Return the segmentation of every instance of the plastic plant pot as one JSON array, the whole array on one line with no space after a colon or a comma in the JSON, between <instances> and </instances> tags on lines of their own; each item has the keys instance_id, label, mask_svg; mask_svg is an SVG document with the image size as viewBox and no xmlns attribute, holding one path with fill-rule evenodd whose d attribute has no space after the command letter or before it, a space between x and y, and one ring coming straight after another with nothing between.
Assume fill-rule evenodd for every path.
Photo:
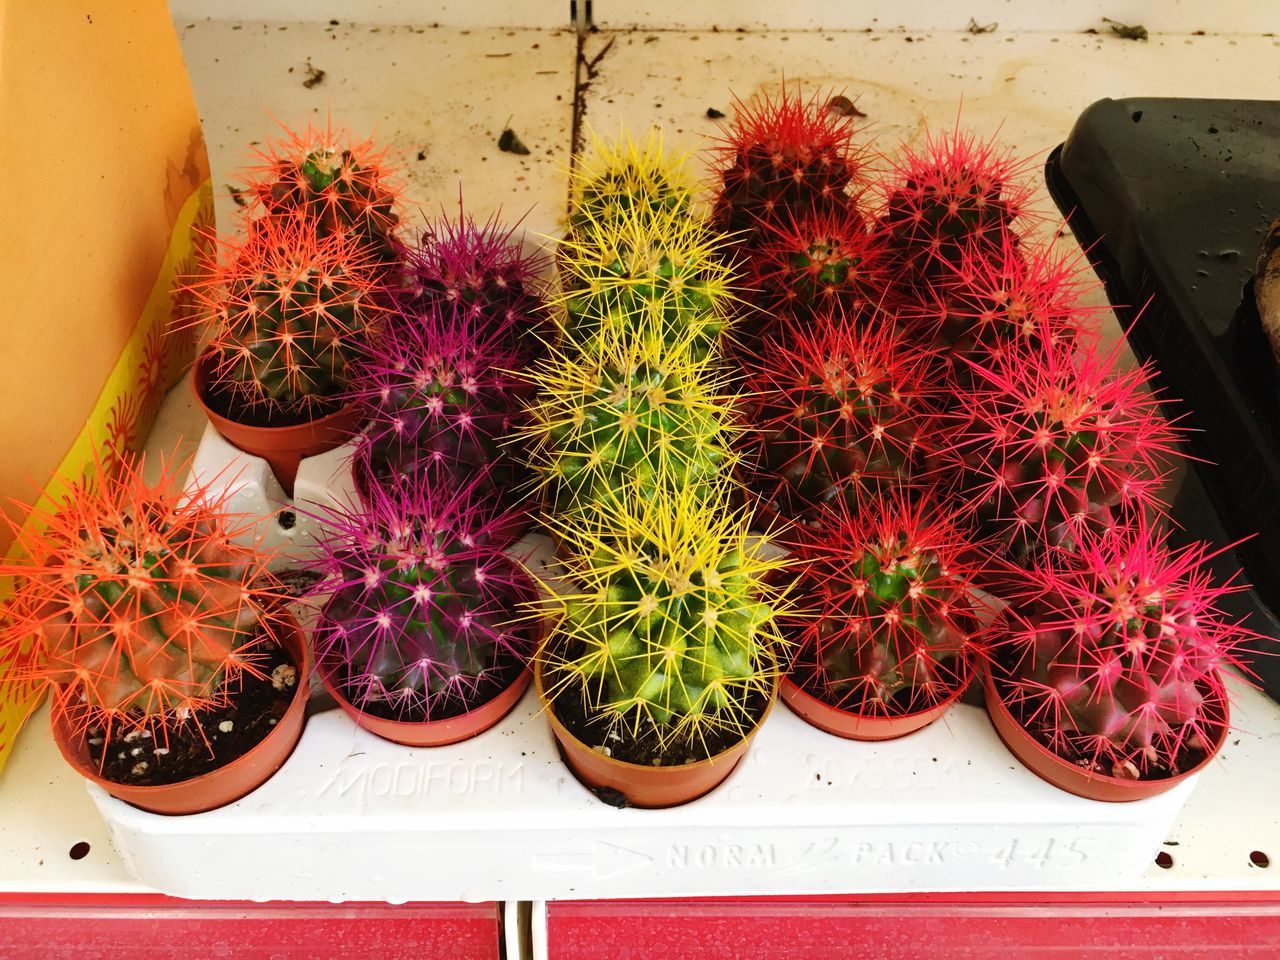
<instances>
[{"instance_id":1,"label":"plastic plant pot","mask_svg":"<svg viewBox=\"0 0 1280 960\"><path fill-rule=\"evenodd\" d=\"M308 681L312 665L310 646L293 614L281 612L272 615L269 633L289 654L297 666L298 674L293 697L285 713L267 736L241 756L213 770L189 779L168 784L142 786L121 784L103 778L90 757L85 733L73 733L65 715L56 714L53 725L54 739L64 758L80 775L98 785L118 799L153 813L179 815L199 813L221 807L245 796L267 781L288 759L301 737L310 689Z\"/></svg>"},{"instance_id":2,"label":"plastic plant pot","mask_svg":"<svg viewBox=\"0 0 1280 960\"><path fill-rule=\"evenodd\" d=\"M357 725L379 737L400 744L417 747L433 747L450 745L478 736L498 723L512 710L532 682L533 670L526 668L511 684L501 690L490 700L460 715L434 721L412 722L383 718L363 711L348 700L332 680L335 664L321 660L319 673L323 684L339 705Z\"/></svg>"},{"instance_id":3,"label":"plastic plant pot","mask_svg":"<svg viewBox=\"0 0 1280 960\"><path fill-rule=\"evenodd\" d=\"M769 715L777 694L776 683L758 722L744 737L732 746L707 759L677 766L655 766L634 764L606 756L580 740L562 724L546 694L543 658L537 657L534 663L535 682L539 698L566 763L575 776L589 788L613 790L625 797L628 805L640 808L664 808L686 803L708 794L726 779L746 752L752 740Z\"/></svg>"},{"instance_id":4,"label":"plastic plant pot","mask_svg":"<svg viewBox=\"0 0 1280 960\"><path fill-rule=\"evenodd\" d=\"M345 443L354 435L362 419L363 409L359 401L354 401L323 417L297 424L282 426L258 426L241 423L229 418L211 407L209 388L214 358L210 351L204 351L194 366L193 388L199 404L219 434L240 450L263 459L267 462L287 495L292 497L295 480L301 459L329 451Z\"/></svg>"},{"instance_id":5,"label":"plastic plant pot","mask_svg":"<svg viewBox=\"0 0 1280 960\"><path fill-rule=\"evenodd\" d=\"M998 682L989 667L982 672L988 713L1000 739L1027 769L1060 789L1084 798L1108 802L1130 802L1161 794L1204 769L1223 747L1229 728L1229 701L1219 678L1205 703L1212 722L1211 747L1199 763L1173 777L1145 780L1129 780L1090 772L1063 758L1045 746L1017 721L1001 697Z\"/></svg>"},{"instance_id":6,"label":"plastic plant pot","mask_svg":"<svg viewBox=\"0 0 1280 960\"><path fill-rule=\"evenodd\" d=\"M866 741L880 741L900 738L920 730L940 718L962 695L967 684L950 693L943 701L926 709L898 716L860 715L831 705L807 692L787 676L781 683L780 696L790 709L809 724L828 733L847 739Z\"/></svg>"}]
</instances>

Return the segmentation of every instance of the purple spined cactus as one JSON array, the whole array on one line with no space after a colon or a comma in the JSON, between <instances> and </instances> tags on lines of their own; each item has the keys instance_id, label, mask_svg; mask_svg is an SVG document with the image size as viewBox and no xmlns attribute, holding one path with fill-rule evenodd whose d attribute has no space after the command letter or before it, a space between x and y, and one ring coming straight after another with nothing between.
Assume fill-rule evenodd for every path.
<instances>
[{"instance_id":1,"label":"purple spined cactus","mask_svg":"<svg viewBox=\"0 0 1280 960\"><path fill-rule=\"evenodd\" d=\"M526 250L515 226L505 226L494 216L481 224L460 209L458 219L439 218L424 230L419 247L404 250L404 276L400 299L410 315L437 307L451 308L473 325L528 359L538 355L551 328L541 280L549 265L547 258Z\"/></svg>"},{"instance_id":2,"label":"purple spined cactus","mask_svg":"<svg viewBox=\"0 0 1280 960\"><path fill-rule=\"evenodd\" d=\"M371 345L355 371L350 391L367 405L368 425L356 444L354 464L358 489L405 484L424 474L440 478L471 476L479 471L493 486L501 505L512 507L522 501L524 471L520 459L509 454L502 444L521 420L520 387L513 372L522 364L519 355L505 340L447 305L435 304L405 320L406 315Z\"/></svg>"},{"instance_id":3,"label":"purple spined cactus","mask_svg":"<svg viewBox=\"0 0 1280 960\"><path fill-rule=\"evenodd\" d=\"M499 532L504 519L479 478L459 487L422 483L370 490L363 507L323 516L321 569L324 576L314 589L317 594L331 594L314 637L318 663L332 684L358 709L386 718L421 723L463 714L489 701L523 674L539 639L537 627L525 607L537 597L533 581L517 561L501 552Z\"/></svg>"}]
</instances>

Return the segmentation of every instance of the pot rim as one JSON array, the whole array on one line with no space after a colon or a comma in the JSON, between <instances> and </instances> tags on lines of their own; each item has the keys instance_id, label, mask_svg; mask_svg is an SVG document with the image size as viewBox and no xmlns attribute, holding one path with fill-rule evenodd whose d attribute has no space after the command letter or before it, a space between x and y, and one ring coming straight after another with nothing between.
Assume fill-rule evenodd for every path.
<instances>
[{"instance_id":1,"label":"pot rim","mask_svg":"<svg viewBox=\"0 0 1280 960\"><path fill-rule=\"evenodd\" d=\"M1085 769L1066 759L1045 745L1014 716L1000 692L999 681L990 661L981 669L987 708L999 715L999 719L1020 733L1019 742L1034 754L1074 778L1107 787L1118 792L1122 791L1139 795L1151 795L1168 789L1202 771L1218 756L1230 731L1230 699L1219 671L1213 670L1214 682L1210 684L1210 691L1215 697L1215 706L1221 709L1221 716L1211 719L1219 731L1211 747L1197 764L1173 776L1130 780ZM1027 764L1017 750L1006 741L1006 747L1033 773L1037 772Z\"/></svg>"},{"instance_id":2,"label":"pot rim","mask_svg":"<svg viewBox=\"0 0 1280 960\"><path fill-rule=\"evenodd\" d=\"M632 763L605 754L587 744L570 731L556 715L552 701L547 694L544 673L546 662L543 643L533 659L534 682L541 710L547 714L558 739L562 738L582 751L595 757L607 767L618 770L669 771L683 771L716 765L724 761L727 755L734 752L745 742L749 741L759 732L770 715L777 701L782 679L781 670L774 671L765 706L756 722L738 738L722 750L713 755L689 763L676 765L661 764L653 765Z\"/></svg>"},{"instance_id":3,"label":"pot rim","mask_svg":"<svg viewBox=\"0 0 1280 960\"><path fill-rule=\"evenodd\" d=\"M807 690L788 673L782 679L782 689L790 695L806 701L810 701L822 708L853 720L868 722L899 723L921 717L939 710L945 710L958 701L973 680L974 668L969 664L963 682L949 692L945 698L930 706L909 712L888 714L878 713L859 713L831 704Z\"/></svg>"},{"instance_id":4,"label":"pot rim","mask_svg":"<svg viewBox=\"0 0 1280 960\"><path fill-rule=\"evenodd\" d=\"M117 799L148 809L145 798L150 796L159 797L178 788L189 790L215 782L251 756L285 728L284 718L256 743L238 757L195 776L162 784L134 785L112 780L102 775L88 759L87 746L80 737L69 731L65 715L60 713L55 703L51 723L54 740L67 763L82 777L100 786ZM296 709L304 709L310 697L310 677L314 664L310 643L295 614L288 610L276 609L267 612L260 622L269 625L269 637L291 654L300 653L295 665L298 673L293 696L287 706L285 716ZM288 631L297 641L298 651L292 650L280 637L281 631ZM269 775L251 789L255 789L270 779ZM285 757L286 761L296 747L296 742ZM117 790L128 795L122 797Z\"/></svg>"}]
</instances>

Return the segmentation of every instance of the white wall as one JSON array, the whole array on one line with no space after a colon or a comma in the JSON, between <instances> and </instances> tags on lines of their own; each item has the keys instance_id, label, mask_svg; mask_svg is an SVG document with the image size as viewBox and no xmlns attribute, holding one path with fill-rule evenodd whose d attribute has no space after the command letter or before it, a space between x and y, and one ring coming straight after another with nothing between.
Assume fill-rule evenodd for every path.
<instances>
[{"instance_id":1,"label":"white wall","mask_svg":"<svg viewBox=\"0 0 1280 960\"><path fill-rule=\"evenodd\" d=\"M1280 33L1280 3L1275 0L983 0L703 0L592 0L595 22L602 27L659 29L720 28L851 30L873 29L964 30L971 16L980 24L998 23L1001 31L1076 32L1092 27L1105 29L1102 16L1145 25L1149 30L1168 33ZM228 20L330 20L396 24L438 23L477 27L527 26L558 27L569 25L569 0L169 0L175 19L189 21L210 18Z\"/></svg>"}]
</instances>

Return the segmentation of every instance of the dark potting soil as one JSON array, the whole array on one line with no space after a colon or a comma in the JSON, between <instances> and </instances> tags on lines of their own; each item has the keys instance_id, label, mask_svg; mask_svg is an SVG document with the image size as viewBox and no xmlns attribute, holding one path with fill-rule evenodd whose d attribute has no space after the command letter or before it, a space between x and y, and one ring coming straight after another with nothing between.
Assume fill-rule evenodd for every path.
<instances>
[{"instance_id":1,"label":"dark potting soil","mask_svg":"<svg viewBox=\"0 0 1280 960\"><path fill-rule=\"evenodd\" d=\"M433 701L433 710L428 712L424 705L419 703L408 709L399 708L389 703L376 701L357 705L362 712L381 719L407 723L419 723L445 720L460 716L493 700L513 684L528 665L527 661L513 657L499 667L500 680L491 688L490 694L482 701L465 703L457 698ZM350 700L349 681L345 672L337 678L336 687Z\"/></svg>"},{"instance_id":2,"label":"dark potting soil","mask_svg":"<svg viewBox=\"0 0 1280 960\"><path fill-rule=\"evenodd\" d=\"M1025 717L1017 704L1011 704L1008 695L1008 684L997 675L994 679L997 691L1016 721L1043 746L1061 758L1093 774L1129 780L1156 781L1170 778L1195 767L1204 760L1211 746L1193 740L1184 744L1171 764L1165 763L1149 763L1145 770L1139 770L1133 763L1124 769L1117 769L1115 765L1105 765L1069 746L1066 751L1056 749L1051 746L1050 725L1045 721L1032 717ZM1008 668L997 663L994 667L997 671Z\"/></svg>"},{"instance_id":3,"label":"dark potting soil","mask_svg":"<svg viewBox=\"0 0 1280 960\"><path fill-rule=\"evenodd\" d=\"M328 401L315 407L311 411L291 416L268 416L264 412L236 403L231 393L226 390L220 390L211 383L203 392L205 402L211 410L228 420L248 427L274 428L289 427L311 422L341 410L341 403L337 401Z\"/></svg>"},{"instance_id":4,"label":"dark potting soil","mask_svg":"<svg viewBox=\"0 0 1280 960\"><path fill-rule=\"evenodd\" d=\"M306 680L299 677L296 663L287 651L277 644L269 643L260 648L261 659L257 665L264 677L243 674L239 689L231 694L229 706L195 714L181 727L168 732L136 730L114 733L104 741L103 730L89 730L88 749L91 762L98 765L103 776L114 783L137 786L153 786L178 782L210 772L238 758L260 743L282 718L293 699L298 683Z\"/></svg>"},{"instance_id":5,"label":"dark potting soil","mask_svg":"<svg viewBox=\"0 0 1280 960\"><path fill-rule=\"evenodd\" d=\"M569 732L583 743L617 760L643 766L680 766L708 759L736 745L742 738L741 734L731 730L712 730L703 738L662 743L656 730L650 729L638 737L610 735L607 723L598 715L589 714L579 690L567 686L554 699L551 706L556 716ZM746 710L757 725L769 703L766 694L756 691L748 699ZM603 801L610 802L606 796L600 796Z\"/></svg>"}]
</instances>

